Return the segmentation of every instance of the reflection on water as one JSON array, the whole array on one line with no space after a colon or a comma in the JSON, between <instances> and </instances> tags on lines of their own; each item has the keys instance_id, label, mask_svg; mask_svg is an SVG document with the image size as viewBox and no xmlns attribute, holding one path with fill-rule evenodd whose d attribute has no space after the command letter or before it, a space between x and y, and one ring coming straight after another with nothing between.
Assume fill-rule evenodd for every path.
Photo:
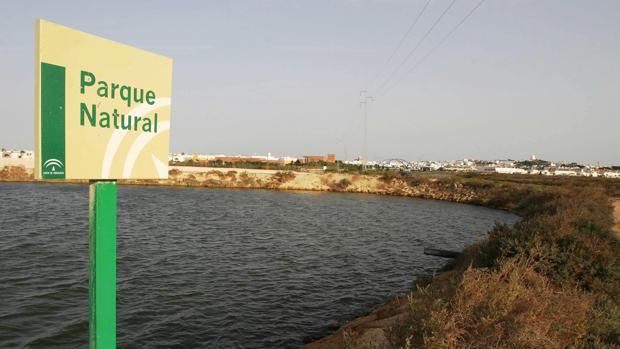
<instances>
[{"instance_id":1,"label":"reflection on water","mask_svg":"<svg viewBox=\"0 0 620 349\"><path fill-rule=\"evenodd\" d=\"M511 223L517 218L504 212L453 203L394 197L348 194L309 195L305 193L266 191L121 187L119 193L118 262L118 343L121 348L296 348L306 339L326 334L330 320L346 321L408 288L417 274L431 272L446 262L440 258L422 255L422 248L427 245L457 250L481 237L496 221ZM88 192L87 186L15 184L0 184L0 348L86 348L88 336L87 226Z\"/></svg>"}]
</instances>

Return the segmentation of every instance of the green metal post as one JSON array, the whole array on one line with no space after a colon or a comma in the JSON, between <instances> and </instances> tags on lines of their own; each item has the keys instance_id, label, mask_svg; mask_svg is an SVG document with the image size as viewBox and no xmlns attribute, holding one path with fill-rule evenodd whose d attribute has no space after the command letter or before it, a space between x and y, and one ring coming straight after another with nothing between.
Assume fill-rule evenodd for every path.
<instances>
[{"instance_id":1,"label":"green metal post","mask_svg":"<svg viewBox=\"0 0 620 349\"><path fill-rule=\"evenodd\" d=\"M90 349L105 349L116 348L116 230L117 208L117 186L115 181L91 181L89 190L89 337Z\"/></svg>"}]
</instances>

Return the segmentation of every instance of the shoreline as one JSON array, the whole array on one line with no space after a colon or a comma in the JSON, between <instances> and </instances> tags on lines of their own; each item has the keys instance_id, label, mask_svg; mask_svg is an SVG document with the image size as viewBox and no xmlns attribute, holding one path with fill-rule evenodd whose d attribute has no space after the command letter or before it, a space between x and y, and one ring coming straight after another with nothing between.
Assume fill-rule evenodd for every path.
<instances>
[{"instance_id":1,"label":"shoreline","mask_svg":"<svg viewBox=\"0 0 620 349\"><path fill-rule=\"evenodd\" d=\"M476 193L457 184L453 187L439 183L439 177L431 176L426 176L414 188L403 181L371 175L325 172L286 172L271 170L263 170L220 168L185 168L171 166L169 178L161 180L152 179L120 180L116 181L121 185L165 186L170 187L188 187L287 190L299 191L359 193L413 197L476 204ZM0 169L0 182L64 183L69 184L88 184L88 180L34 180L33 175L33 169L22 166L6 166Z\"/></svg>"}]
</instances>

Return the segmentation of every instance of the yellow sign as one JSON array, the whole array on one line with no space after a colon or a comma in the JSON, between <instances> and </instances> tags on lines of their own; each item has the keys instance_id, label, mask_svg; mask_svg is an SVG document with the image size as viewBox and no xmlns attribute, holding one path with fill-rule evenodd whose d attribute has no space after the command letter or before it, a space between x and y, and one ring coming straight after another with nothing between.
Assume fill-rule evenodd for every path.
<instances>
[{"instance_id":1,"label":"yellow sign","mask_svg":"<svg viewBox=\"0 0 620 349\"><path fill-rule=\"evenodd\" d=\"M154 179L167 178L170 129L172 59L45 21L38 20L36 32L36 60L35 177L41 179L59 178L74 179Z\"/></svg>"}]
</instances>

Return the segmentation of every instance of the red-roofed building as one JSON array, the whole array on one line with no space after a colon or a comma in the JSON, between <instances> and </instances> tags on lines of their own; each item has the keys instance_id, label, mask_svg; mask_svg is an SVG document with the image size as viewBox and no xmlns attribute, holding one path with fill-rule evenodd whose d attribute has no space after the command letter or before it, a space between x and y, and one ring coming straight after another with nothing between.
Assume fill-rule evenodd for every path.
<instances>
[{"instance_id":1,"label":"red-roofed building","mask_svg":"<svg viewBox=\"0 0 620 349\"><path fill-rule=\"evenodd\" d=\"M303 161L304 163L317 162L324 162L335 163L336 161L336 155L334 154L328 154L327 156L315 155L307 155L303 157Z\"/></svg>"}]
</instances>

